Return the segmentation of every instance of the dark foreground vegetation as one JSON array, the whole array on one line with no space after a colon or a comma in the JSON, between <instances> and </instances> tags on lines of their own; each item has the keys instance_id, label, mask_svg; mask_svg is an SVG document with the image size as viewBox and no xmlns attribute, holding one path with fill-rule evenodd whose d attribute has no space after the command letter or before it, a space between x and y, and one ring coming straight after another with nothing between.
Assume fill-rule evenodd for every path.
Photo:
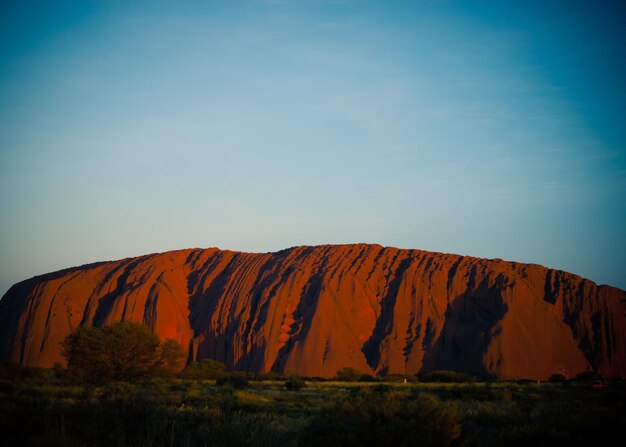
<instances>
[{"instance_id":1,"label":"dark foreground vegetation","mask_svg":"<svg viewBox=\"0 0 626 447\"><path fill-rule=\"evenodd\" d=\"M392 375L382 379L362 374L350 368L341 369L334 380L295 376L281 377L274 373L256 374L227 371L223 364L210 360L192 363L181 371L182 351L172 340L162 342L145 327L125 323L99 329L80 329L66 338L63 347L69 368L23 368L9 364L0 364L0 446L385 446L510 446L599 445L620 438L626 419L626 384L620 381L598 382L592 373L580 376L573 382L555 374L550 382L479 382L459 372L435 371L414 376Z\"/></svg>"},{"instance_id":2,"label":"dark foreground vegetation","mask_svg":"<svg viewBox=\"0 0 626 447\"><path fill-rule=\"evenodd\" d=\"M255 380L254 375L223 373L217 380L176 377L155 377L131 383L115 381L100 385L71 383L62 369L20 369L4 366L0 383L0 431L3 445L10 446L273 446L403 446L598 445L613 436L619 439L625 422L626 386L622 383L609 383L605 388L596 389L588 382L518 383L375 382L306 381L296 377L272 380Z\"/></svg>"}]
</instances>

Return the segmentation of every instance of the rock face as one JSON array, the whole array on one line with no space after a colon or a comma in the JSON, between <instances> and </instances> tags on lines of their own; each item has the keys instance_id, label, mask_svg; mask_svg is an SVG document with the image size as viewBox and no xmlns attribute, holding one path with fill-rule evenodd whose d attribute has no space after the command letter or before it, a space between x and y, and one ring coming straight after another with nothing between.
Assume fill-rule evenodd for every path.
<instances>
[{"instance_id":1,"label":"rock face","mask_svg":"<svg viewBox=\"0 0 626 447\"><path fill-rule=\"evenodd\" d=\"M444 368L504 379L524 378L545 379L556 372L569 376L592 369L605 376L626 376L626 292L609 286L601 286L572 274L536 265L360 244L297 247L274 253L258 254L206 249L191 249L81 266L29 279L13 286L0 301L0 359L35 366L49 366L62 361L59 342L78 325L102 326L125 319L147 324L162 338L174 338L189 350L189 359L213 358L223 362L231 369L303 374L313 376L333 376L341 367L352 367L369 374L410 373Z\"/></svg>"}]
</instances>

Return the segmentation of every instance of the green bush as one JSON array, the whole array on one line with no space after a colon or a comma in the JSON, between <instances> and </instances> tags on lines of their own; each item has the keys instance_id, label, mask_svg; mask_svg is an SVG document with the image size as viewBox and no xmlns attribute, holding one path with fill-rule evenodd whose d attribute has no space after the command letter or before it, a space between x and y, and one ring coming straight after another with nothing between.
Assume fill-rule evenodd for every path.
<instances>
[{"instance_id":1,"label":"green bush","mask_svg":"<svg viewBox=\"0 0 626 447\"><path fill-rule=\"evenodd\" d=\"M567 379L565 375L558 373L554 374L552 374L549 378L549 382L556 382L558 383L567 381Z\"/></svg>"},{"instance_id":2,"label":"green bush","mask_svg":"<svg viewBox=\"0 0 626 447\"><path fill-rule=\"evenodd\" d=\"M253 380L264 381L273 381L282 380L282 379L281 375L276 372L272 371L267 371L269 372L263 372L255 373L254 376Z\"/></svg>"},{"instance_id":3,"label":"green bush","mask_svg":"<svg viewBox=\"0 0 626 447\"><path fill-rule=\"evenodd\" d=\"M236 389L243 389L247 388L249 384L246 373L242 372L235 372L223 375L216 380L216 385L221 386L230 386Z\"/></svg>"},{"instance_id":4,"label":"green bush","mask_svg":"<svg viewBox=\"0 0 626 447\"><path fill-rule=\"evenodd\" d=\"M333 379L331 379L323 377L315 376L312 376L307 378L307 380L311 382L326 382Z\"/></svg>"},{"instance_id":5,"label":"green bush","mask_svg":"<svg viewBox=\"0 0 626 447\"><path fill-rule=\"evenodd\" d=\"M247 388L249 384L248 379L246 374L241 372L233 372L230 377L230 381L235 389L242 389Z\"/></svg>"},{"instance_id":6,"label":"green bush","mask_svg":"<svg viewBox=\"0 0 626 447\"><path fill-rule=\"evenodd\" d=\"M287 390L293 391L297 391L303 388L306 384L304 379L296 377L295 377L287 379L284 383L284 385Z\"/></svg>"},{"instance_id":7,"label":"green bush","mask_svg":"<svg viewBox=\"0 0 626 447\"><path fill-rule=\"evenodd\" d=\"M210 359L205 359L189 363L181 374L185 378L197 380L214 380L225 375L226 373L226 366L222 363L218 361Z\"/></svg>"},{"instance_id":8,"label":"green bush","mask_svg":"<svg viewBox=\"0 0 626 447\"><path fill-rule=\"evenodd\" d=\"M354 368L350 367L344 367L337 371L335 379L339 381L347 381L351 382L358 381L362 375L359 371Z\"/></svg>"},{"instance_id":9,"label":"green bush","mask_svg":"<svg viewBox=\"0 0 626 447\"><path fill-rule=\"evenodd\" d=\"M379 378L369 374L361 374L358 379L358 381L363 382L379 382L380 380Z\"/></svg>"}]
</instances>

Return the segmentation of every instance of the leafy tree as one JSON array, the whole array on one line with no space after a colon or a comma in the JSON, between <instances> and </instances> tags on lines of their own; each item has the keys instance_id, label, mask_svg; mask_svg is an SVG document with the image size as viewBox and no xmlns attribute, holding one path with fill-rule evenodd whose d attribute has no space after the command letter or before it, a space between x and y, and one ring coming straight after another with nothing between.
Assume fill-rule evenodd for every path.
<instances>
[{"instance_id":1,"label":"leafy tree","mask_svg":"<svg viewBox=\"0 0 626 447\"><path fill-rule=\"evenodd\" d=\"M180 367L185 354L182 348L175 340L169 339L161 343L158 336L147 327L143 325L130 322L123 322L99 328L91 327L80 327L65 338L62 344L62 354L67 359L68 367L68 372L72 377L93 382L124 381L133 380L149 376L158 370L174 371Z\"/></svg>"}]
</instances>

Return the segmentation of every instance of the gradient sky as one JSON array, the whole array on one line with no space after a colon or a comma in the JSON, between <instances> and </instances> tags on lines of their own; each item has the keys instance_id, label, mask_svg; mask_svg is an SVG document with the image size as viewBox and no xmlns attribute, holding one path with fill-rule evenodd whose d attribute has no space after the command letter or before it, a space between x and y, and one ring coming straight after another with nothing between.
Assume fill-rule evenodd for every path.
<instances>
[{"instance_id":1,"label":"gradient sky","mask_svg":"<svg viewBox=\"0 0 626 447\"><path fill-rule=\"evenodd\" d=\"M623 1L484 1L256 1L158 2L154 1L0 2L0 295L19 280L60 268L178 248L215 246L232 250L273 251L300 244L366 242L536 263L576 273L595 281L626 288L626 5Z\"/></svg>"}]
</instances>

